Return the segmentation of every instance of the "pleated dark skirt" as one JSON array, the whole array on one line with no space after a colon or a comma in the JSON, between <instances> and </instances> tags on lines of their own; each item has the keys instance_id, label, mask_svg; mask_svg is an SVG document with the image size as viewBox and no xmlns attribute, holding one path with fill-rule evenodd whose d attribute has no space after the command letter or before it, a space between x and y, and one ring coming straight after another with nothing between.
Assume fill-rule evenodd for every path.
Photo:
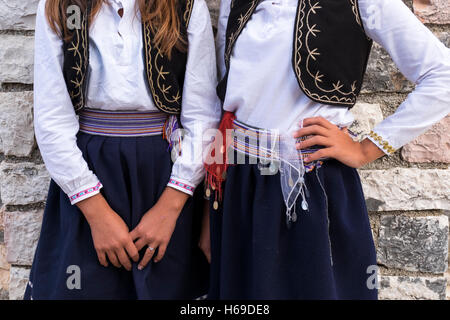
<instances>
[{"instance_id":1,"label":"pleated dark skirt","mask_svg":"<svg viewBox=\"0 0 450 320\"><path fill-rule=\"evenodd\" d=\"M151 263L140 272L134 262L132 272L110 266L106 268L99 264L93 243L90 228L82 213L76 206L72 206L66 194L52 180L44 215L42 229L26 292L25 299L194 299L208 293L209 267L207 262L197 245L199 236L201 217L201 206L197 206L193 199L189 200L182 212L164 258L158 263ZM141 218L157 201L168 183L172 167L168 145L160 136L132 137L109 137L78 133L78 145L90 167L98 177L104 186L101 191L113 210L119 214L131 230L138 224ZM70 266L79 266L81 278L81 289L69 289L67 282L73 271Z\"/></svg>"},{"instance_id":2,"label":"pleated dark skirt","mask_svg":"<svg viewBox=\"0 0 450 320\"><path fill-rule=\"evenodd\" d=\"M377 299L377 291L369 280L376 262L375 250L365 202L359 176L356 170L346 166L335 160L327 160L321 168L306 174L305 179L310 194L308 199L309 211L303 211L300 204L301 196L297 205L298 220L288 229L286 221L286 208L282 197L279 174L271 176L261 175L257 165L235 165L228 169L224 192L223 204L217 211L211 208L211 223L212 253L210 299ZM330 221L329 231L327 213Z\"/></svg>"}]
</instances>

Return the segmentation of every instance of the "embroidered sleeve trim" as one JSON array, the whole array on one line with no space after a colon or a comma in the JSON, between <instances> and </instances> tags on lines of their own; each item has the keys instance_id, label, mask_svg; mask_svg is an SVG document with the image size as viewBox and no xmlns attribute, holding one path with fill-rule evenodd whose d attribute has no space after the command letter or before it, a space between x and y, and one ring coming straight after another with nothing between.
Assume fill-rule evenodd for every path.
<instances>
[{"instance_id":1,"label":"embroidered sleeve trim","mask_svg":"<svg viewBox=\"0 0 450 320\"><path fill-rule=\"evenodd\" d=\"M98 183L96 186L89 188L83 190L74 194L69 197L72 205L73 205L79 202L95 195L99 193L100 189L104 186L99 182Z\"/></svg>"},{"instance_id":2,"label":"embroidered sleeve trim","mask_svg":"<svg viewBox=\"0 0 450 320\"><path fill-rule=\"evenodd\" d=\"M373 142L384 152L389 155L392 155L394 152L395 154L396 149L392 147L389 143L376 133L373 131L372 130L369 134L369 139Z\"/></svg>"},{"instance_id":3,"label":"embroidered sleeve trim","mask_svg":"<svg viewBox=\"0 0 450 320\"><path fill-rule=\"evenodd\" d=\"M192 196L194 193L195 189L196 188L191 185L181 181L180 180L175 178L171 178L169 181L168 186L183 192L188 194Z\"/></svg>"}]
</instances>

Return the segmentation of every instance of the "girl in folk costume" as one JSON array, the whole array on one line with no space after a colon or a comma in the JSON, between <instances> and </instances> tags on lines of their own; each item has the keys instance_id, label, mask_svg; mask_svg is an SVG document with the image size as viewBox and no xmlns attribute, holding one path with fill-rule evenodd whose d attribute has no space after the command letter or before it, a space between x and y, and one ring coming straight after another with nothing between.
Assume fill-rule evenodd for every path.
<instances>
[{"instance_id":1,"label":"girl in folk costume","mask_svg":"<svg viewBox=\"0 0 450 320\"><path fill-rule=\"evenodd\" d=\"M210 216L212 257L210 299L377 299L376 284L370 281L377 263L367 211L359 177L356 169L384 155L389 155L448 114L450 101L450 52L414 15L400 0L222 0L218 32L218 55L221 80L218 89L225 113L220 127L222 131L232 130L222 147L216 146L209 157L216 161L207 162L208 193L212 196ZM359 94L373 40L386 49L404 75L416 84L416 88L394 114L376 126L366 139L357 143L350 137L347 128L354 120L350 112Z\"/></svg>"},{"instance_id":2,"label":"girl in folk costume","mask_svg":"<svg viewBox=\"0 0 450 320\"><path fill-rule=\"evenodd\" d=\"M170 0L164 1L142 0L47 0L40 2L37 15L35 65L35 131L42 156L52 178L39 241L26 292L25 299L192 299L204 295L208 289L208 263L197 245L199 232L192 196L196 187L204 177L203 165L197 149L203 147L198 138L204 128L217 126L221 107L215 94L216 74L214 41L209 12L204 0ZM181 152L172 165L168 141L179 122L184 127L184 135L172 146ZM79 24L65 12L81 12ZM69 29L68 18L75 27Z\"/></svg>"}]
</instances>

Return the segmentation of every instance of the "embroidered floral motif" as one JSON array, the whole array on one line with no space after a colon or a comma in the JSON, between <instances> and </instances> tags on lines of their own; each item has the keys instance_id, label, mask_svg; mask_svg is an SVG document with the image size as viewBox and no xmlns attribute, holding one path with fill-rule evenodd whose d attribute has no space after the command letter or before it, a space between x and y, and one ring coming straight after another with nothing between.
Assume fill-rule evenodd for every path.
<instances>
[{"instance_id":1,"label":"embroidered floral motif","mask_svg":"<svg viewBox=\"0 0 450 320\"><path fill-rule=\"evenodd\" d=\"M69 92L75 111L77 112L83 108L85 104L85 87L88 58L88 49L89 47L87 31L88 27L88 10L83 15L81 23L81 29L74 29L73 39L71 43L71 47L67 49L69 52L73 52L75 64L72 68L76 73L74 78L69 81L73 86Z\"/></svg>"},{"instance_id":2,"label":"embroidered floral motif","mask_svg":"<svg viewBox=\"0 0 450 320\"><path fill-rule=\"evenodd\" d=\"M372 138L387 152L390 154L393 154L396 150L386 141L380 136L373 131L371 131L369 135Z\"/></svg>"},{"instance_id":3,"label":"embroidered floral motif","mask_svg":"<svg viewBox=\"0 0 450 320\"><path fill-rule=\"evenodd\" d=\"M144 23L143 26L146 70L148 82L155 105L160 110L169 114L179 115L181 111L181 93L179 88L173 87L171 83L170 71L164 69L164 63L160 61L164 59L164 57L160 50L152 46L151 37L152 39L152 30L149 23ZM183 15L183 20L185 28L187 29L189 24L194 3L194 0L187 0L185 11Z\"/></svg>"},{"instance_id":4,"label":"embroidered floral motif","mask_svg":"<svg viewBox=\"0 0 450 320\"><path fill-rule=\"evenodd\" d=\"M305 93L312 98L323 103L329 103L336 102L347 105L352 106L355 104L357 95L356 96L357 82L355 80L351 86L351 91L347 92L342 91L343 86L340 81L333 83L331 89L327 89L320 87L325 75L318 70L314 72L310 68L311 60L316 60L316 56L321 55L317 48L310 48L310 37L317 37L321 31L316 24L310 26L310 19L311 15L316 15L321 8L320 1L313 2L310 0L301 0L298 10L298 12L295 41L295 48L294 52L295 56L295 70L300 85ZM308 53L306 64L306 71L314 80L316 88L323 92L323 95L313 92L307 88L302 79L302 70L301 61L302 59L301 50L304 45ZM306 1L309 3L309 8L307 12L305 12L306 6ZM307 31L305 35L303 32L305 25Z\"/></svg>"},{"instance_id":5,"label":"embroidered floral motif","mask_svg":"<svg viewBox=\"0 0 450 320\"><path fill-rule=\"evenodd\" d=\"M87 195L97 191L102 187L102 184L99 182L96 186L82 191L70 197L70 201L73 202Z\"/></svg>"}]
</instances>

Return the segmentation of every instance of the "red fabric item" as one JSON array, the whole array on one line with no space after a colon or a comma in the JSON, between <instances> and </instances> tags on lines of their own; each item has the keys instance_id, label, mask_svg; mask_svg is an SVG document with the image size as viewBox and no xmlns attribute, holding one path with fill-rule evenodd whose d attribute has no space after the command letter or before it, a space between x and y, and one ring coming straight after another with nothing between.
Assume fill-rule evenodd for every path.
<instances>
[{"instance_id":1,"label":"red fabric item","mask_svg":"<svg viewBox=\"0 0 450 320\"><path fill-rule=\"evenodd\" d=\"M232 142L232 138L230 134L231 130L233 127L233 122L237 117L231 112L225 112L222 118L217 134L214 141L211 146L211 150L208 154L209 160L205 165L206 173L206 188L212 189L215 193L215 201L222 201L222 195L223 191L222 187L224 180L225 182L227 168L231 164L228 164L228 148ZM217 149L221 154L217 156L215 155ZM211 161L211 159L220 160L218 164L216 161ZM218 137L217 135L221 135L222 138Z\"/></svg>"}]
</instances>

